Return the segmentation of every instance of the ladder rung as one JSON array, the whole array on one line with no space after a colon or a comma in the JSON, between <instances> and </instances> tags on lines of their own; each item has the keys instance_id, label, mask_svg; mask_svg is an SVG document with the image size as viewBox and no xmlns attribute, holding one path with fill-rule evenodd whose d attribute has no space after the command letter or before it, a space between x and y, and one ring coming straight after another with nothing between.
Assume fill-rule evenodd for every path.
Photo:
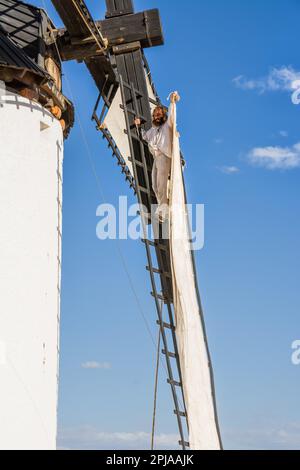
<instances>
[{"instance_id":1,"label":"ladder rung","mask_svg":"<svg viewBox=\"0 0 300 470\"><path fill-rule=\"evenodd\" d=\"M146 244L148 244L155 247L156 245L157 247L157 243L153 241L146 239L141 239L142 242Z\"/></svg>"},{"instance_id":2,"label":"ladder rung","mask_svg":"<svg viewBox=\"0 0 300 470\"><path fill-rule=\"evenodd\" d=\"M166 322L162 322L162 323L158 320L155 322L159 325L161 325L165 328L171 329L171 330L175 331L175 326L167 323Z\"/></svg>"},{"instance_id":3,"label":"ladder rung","mask_svg":"<svg viewBox=\"0 0 300 470\"><path fill-rule=\"evenodd\" d=\"M146 266L146 270L149 271L151 271L151 269L154 273L163 274L163 271L157 268L152 267L152 269L148 266Z\"/></svg>"},{"instance_id":4,"label":"ladder rung","mask_svg":"<svg viewBox=\"0 0 300 470\"><path fill-rule=\"evenodd\" d=\"M128 107L128 104L131 104L133 100L132 99L131 97L130 99L126 100L126 108L127 113L131 114L135 116L136 114L136 112L132 109ZM120 104L120 109L124 110L125 108L125 106L122 104ZM126 130L125 131L126 133Z\"/></svg>"},{"instance_id":5,"label":"ladder rung","mask_svg":"<svg viewBox=\"0 0 300 470\"><path fill-rule=\"evenodd\" d=\"M148 168L146 169L150 171L151 169L148 165L144 165L143 163L138 160L134 160L135 161L133 162L133 160L130 156L128 159L131 163L132 161L134 164L142 168L146 168L144 167Z\"/></svg>"},{"instance_id":6,"label":"ladder rung","mask_svg":"<svg viewBox=\"0 0 300 470\"><path fill-rule=\"evenodd\" d=\"M158 298L160 300L165 301L166 299L165 297L159 294L154 294L154 292L151 292L151 295L154 297Z\"/></svg>"},{"instance_id":7,"label":"ladder rung","mask_svg":"<svg viewBox=\"0 0 300 470\"><path fill-rule=\"evenodd\" d=\"M138 186L138 189L142 192L147 193L145 194L149 194L149 192L147 188L140 186Z\"/></svg>"},{"instance_id":8,"label":"ladder rung","mask_svg":"<svg viewBox=\"0 0 300 470\"><path fill-rule=\"evenodd\" d=\"M189 447L189 442L185 441L184 442L181 440L178 441L179 445L181 445L182 447L183 443L185 447Z\"/></svg>"},{"instance_id":9,"label":"ladder rung","mask_svg":"<svg viewBox=\"0 0 300 470\"><path fill-rule=\"evenodd\" d=\"M177 386L180 387L182 386L181 382L175 381L176 380L167 379L167 382L171 385Z\"/></svg>"},{"instance_id":10,"label":"ladder rung","mask_svg":"<svg viewBox=\"0 0 300 470\"><path fill-rule=\"evenodd\" d=\"M171 279L172 277L170 272L164 271L162 273L163 277L164 276Z\"/></svg>"},{"instance_id":11,"label":"ladder rung","mask_svg":"<svg viewBox=\"0 0 300 470\"><path fill-rule=\"evenodd\" d=\"M182 417L186 417L186 413L181 411L174 410L174 414L178 415Z\"/></svg>"},{"instance_id":12,"label":"ladder rung","mask_svg":"<svg viewBox=\"0 0 300 470\"><path fill-rule=\"evenodd\" d=\"M155 247L156 246L161 250L165 250L166 252L168 248L167 247L167 246L160 243L156 243Z\"/></svg>"},{"instance_id":13,"label":"ladder rung","mask_svg":"<svg viewBox=\"0 0 300 470\"><path fill-rule=\"evenodd\" d=\"M163 250L168 250L168 247L167 246L162 244L157 241L147 240L149 239L145 240L147 239L142 239L140 240L144 243L147 243L151 245L152 246L157 247Z\"/></svg>"},{"instance_id":14,"label":"ladder rung","mask_svg":"<svg viewBox=\"0 0 300 470\"><path fill-rule=\"evenodd\" d=\"M162 353L165 355L168 355L169 357L176 358L177 356L177 354L172 352L167 351L164 349L162 349Z\"/></svg>"},{"instance_id":15,"label":"ladder rung","mask_svg":"<svg viewBox=\"0 0 300 470\"><path fill-rule=\"evenodd\" d=\"M151 214L149 212L145 213L144 211L143 216L149 220L151 219ZM141 212L138 210L136 214L139 216L141 216Z\"/></svg>"},{"instance_id":16,"label":"ladder rung","mask_svg":"<svg viewBox=\"0 0 300 470\"><path fill-rule=\"evenodd\" d=\"M162 275L166 277L171 278L171 274L168 272L160 270L162 269L154 268L152 266L152 271L155 273ZM150 271L150 267L148 266L146 266L146 270Z\"/></svg>"},{"instance_id":17,"label":"ladder rung","mask_svg":"<svg viewBox=\"0 0 300 470\"><path fill-rule=\"evenodd\" d=\"M135 95L140 97L144 97L144 95L141 91L134 87L132 87L132 85L128 83L126 82L128 81L123 80L123 86L131 90L132 91L134 91Z\"/></svg>"},{"instance_id":18,"label":"ladder rung","mask_svg":"<svg viewBox=\"0 0 300 470\"><path fill-rule=\"evenodd\" d=\"M130 108L127 106L126 105L127 111L128 113L134 116L137 116L137 114L135 110ZM146 123L147 119L145 116L141 115L139 115L139 118ZM131 104L133 100L130 98L131 99L127 100L127 104ZM120 107L120 109L124 110L125 108L123 104L121 104ZM123 131L127 132L127 130L125 130Z\"/></svg>"}]
</instances>

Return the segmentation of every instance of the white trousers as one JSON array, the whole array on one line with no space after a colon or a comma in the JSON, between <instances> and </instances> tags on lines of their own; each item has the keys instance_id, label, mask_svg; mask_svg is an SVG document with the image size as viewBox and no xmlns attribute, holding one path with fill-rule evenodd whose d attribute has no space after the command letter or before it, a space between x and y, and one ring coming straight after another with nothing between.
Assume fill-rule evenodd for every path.
<instances>
[{"instance_id":1,"label":"white trousers","mask_svg":"<svg viewBox=\"0 0 300 470\"><path fill-rule=\"evenodd\" d=\"M152 187L156 196L159 208L164 204L168 205L168 179L170 174L171 166L171 159L165 155L159 152L154 158L152 170Z\"/></svg>"}]
</instances>

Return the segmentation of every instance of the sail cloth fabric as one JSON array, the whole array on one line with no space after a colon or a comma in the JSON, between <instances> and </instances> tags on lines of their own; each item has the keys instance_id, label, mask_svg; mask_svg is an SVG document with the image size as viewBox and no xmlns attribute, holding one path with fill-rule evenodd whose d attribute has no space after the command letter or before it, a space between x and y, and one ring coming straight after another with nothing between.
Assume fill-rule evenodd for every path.
<instances>
[{"instance_id":1,"label":"sail cloth fabric","mask_svg":"<svg viewBox=\"0 0 300 470\"><path fill-rule=\"evenodd\" d=\"M120 87L117 92L105 117L105 126L109 131L111 135L114 140L117 147L125 161L128 168L132 176L134 175L132 166L132 162L130 160L131 155L128 137L125 131L126 128L125 113L121 110L122 100Z\"/></svg>"},{"instance_id":2,"label":"sail cloth fabric","mask_svg":"<svg viewBox=\"0 0 300 470\"><path fill-rule=\"evenodd\" d=\"M180 155L179 136L176 127L176 103L171 108L173 127L172 162L169 201L170 207L170 248L174 304L176 327L176 335L183 387L184 396L189 426L189 439L190 449L197 450L212 449L216 450L221 448L215 406L213 384L201 308L197 294L196 280L193 262L190 249L190 230L185 205L185 196Z\"/></svg>"}]
</instances>

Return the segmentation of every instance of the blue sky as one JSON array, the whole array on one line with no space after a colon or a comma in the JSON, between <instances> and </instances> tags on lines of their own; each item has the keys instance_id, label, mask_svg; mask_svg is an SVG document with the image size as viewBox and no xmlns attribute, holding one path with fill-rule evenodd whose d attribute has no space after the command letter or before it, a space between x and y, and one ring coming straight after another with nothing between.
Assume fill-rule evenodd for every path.
<instances>
[{"instance_id":1,"label":"blue sky","mask_svg":"<svg viewBox=\"0 0 300 470\"><path fill-rule=\"evenodd\" d=\"M165 102L170 91L178 89L182 98L178 106L181 145L187 162L185 175L189 202L205 204L205 247L196 254L199 281L215 375L219 418L225 449L278 448L300 448L300 412L299 407L300 367L291 363L291 342L300 338L299 253L300 225L299 209L300 127L300 105L293 104L291 98L295 80L300 79L299 38L300 3L295 0L227 0L178 1L135 0L136 11L160 7L166 45L146 51L158 92ZM155 350L141 313L141 308L156 339L155 309L151 296L143 244L133 241L99 241L96 237L96 208L103 201L89 162L88 153L94 163L105 202L116 203L120 194L132 197L116 164L90 119L98 92L84 65L72 62L64 64L66 94L75 101L77 118L75 127L65 145L63 223L63 253L61 327L61 355L59 401L59 446L65 448L149 448L154 380ZM177 431L170 391L161 368L159 384L157 447L175 447ZM104 18L104 1L87 1L95 18ZM120 258L121 252L138 296L139 308ZM48 0L48 12L58 27L62 24ZM30 2L42 6L42 1Z\"/></svg>"}]
</instances>

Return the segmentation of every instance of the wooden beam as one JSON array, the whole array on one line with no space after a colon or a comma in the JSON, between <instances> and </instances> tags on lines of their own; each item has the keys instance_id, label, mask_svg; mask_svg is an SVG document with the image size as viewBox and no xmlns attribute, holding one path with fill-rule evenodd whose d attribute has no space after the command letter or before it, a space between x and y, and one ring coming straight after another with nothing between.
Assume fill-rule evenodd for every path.
<instances>
[{"instance_id":1,"label":"wooden beam","mask_svg":"<svg viewBox=\"0 0 300 470\"><path fill-rule=\"evenodd\" d=\"M96 23L102 33L108 40L110 45L117 45L137 41L141 42L142 47L149 47L164 44L162 28L159 11L158 9L152 9L143 12L139 12L135 14L115 17L98 22Z\"/></svg>"},{"instance_id":2,"label":"wooden beam","mask_svg":"<svg viewBox=\"0 0 300 470\"><path fill-rule=\"evenodd\" d=\"M134 13L133 1L131 0L106 0L106 5L107 9L105 17L109 18L117 16L125 15Z\"/></svg>"},{"instance_id":3,"label":"wooden beam","mask_svg":"<svg viewBox=\"0 0 300 470\"><path fill-rule=\"evenodd\" d=\"M102 43L102 38L88 9L84 0L52 0L53 3L66 27L66 30L55 30L54 34L58 45L59 42L58 37L61 33L67 35L61 42L61 55L63 60L77 59L79 61L84 61L92 76L101 94L105 83L108 87L114 85L114 91L117 86L114 70L108 58L99 50Z\"/></svg>"},{"instance_id":4,"label":"wooden beam","mask_svg":"<svg viewBox=\"0 0 300 470\"><path fill-rule=\"evenodd\" d=\"M93 42L89 44L80 44L76 45L70 44L59 45L60 54L62 61L75 60L81 62L86 59L93 57L99 56L103 56L103 51L98 48Z\"/></svg>"},{"instance_id":5,"label":"wooden beam","mask_svg":"<svg viewBox=\"0 0 300 470\"><path fill-rule=\"evenodd\" d=\"M153 46L162 45L164 42L159 12L156 8L147 11L134 14L115 17L101 21L97 21L96 24L102 34L108 41L109 47L140 41L142 47L145 48ZM60 50L61 56L63 60L83 60L88 57L102 55L94 39L91 35L78 36L72 36L70 32L66 30L58 30L58 35L57 42Z\"/></svg>"},{"instance_id":6,"label":"wooden beam","mask_svg":"<svg viewBox=\"0 0 300 470\"><path fill-rule=\"evenodd\" d=\"M89 34L89 31L86 25L78 13L78 11L72 0L51 0L58 13L67 29L71 35L79 36L83 36Z\"/></svg>"}]
</instances>

